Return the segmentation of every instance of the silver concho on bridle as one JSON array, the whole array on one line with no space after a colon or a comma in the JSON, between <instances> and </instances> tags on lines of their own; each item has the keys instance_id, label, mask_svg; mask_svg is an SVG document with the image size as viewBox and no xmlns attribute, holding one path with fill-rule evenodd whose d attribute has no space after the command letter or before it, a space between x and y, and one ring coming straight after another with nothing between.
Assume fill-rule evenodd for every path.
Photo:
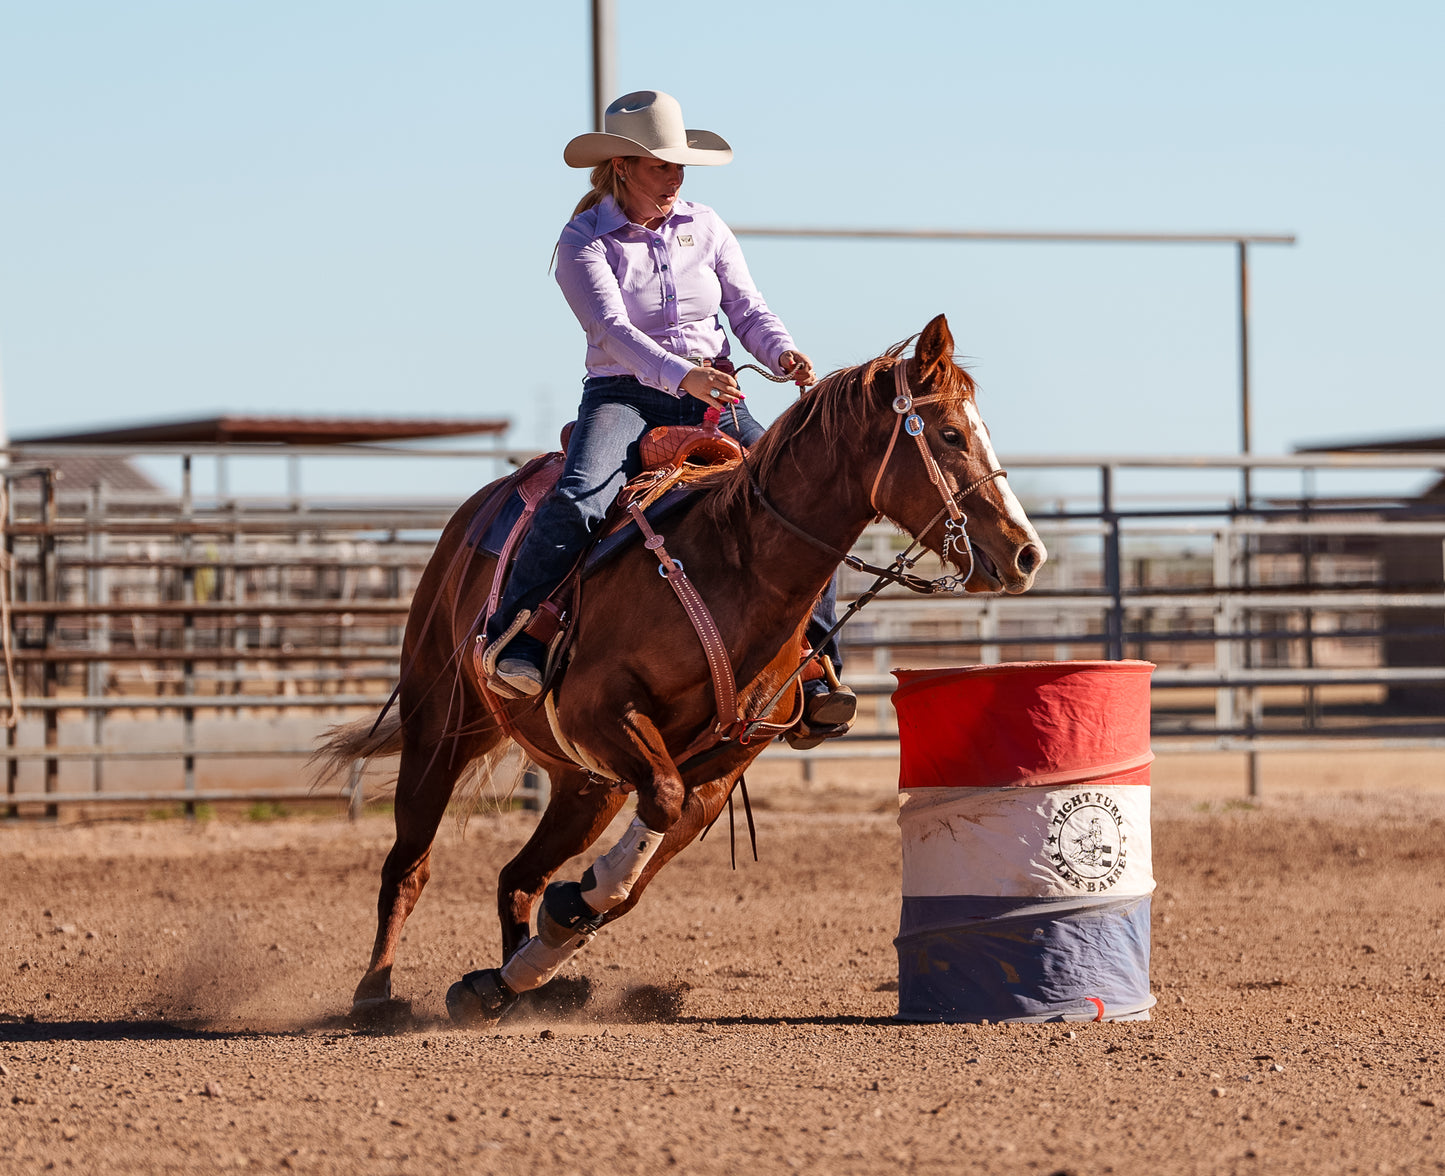
<instances>
[{"instance_id":1,"label":"silver concho on bridle","mask_svg":"<svg viewBox=\"0 0 1445 1176\"><path fill-rule=\"evenodd\" d=\"M958 513L956 520L949 512L943 520L944 539L940 553L942 560L948 560L950 549L955 553L954 560L956 566L963 567L963 557L967 556L967 569L959 574L949 574L936 578L932 583L934 592L946 592L956 596L965 594L965 586L974 568L974 557L966 528L968 519L957 502L957 497L940 484L940 492L944 494L946 506L950 503ZM914 409L912 396L905 392L896 396L892 404L893 411L903 417L903 429L918 441L921 448L927 445L922 436L925 427L922 418Z\"/></svg>"}]
</instances>

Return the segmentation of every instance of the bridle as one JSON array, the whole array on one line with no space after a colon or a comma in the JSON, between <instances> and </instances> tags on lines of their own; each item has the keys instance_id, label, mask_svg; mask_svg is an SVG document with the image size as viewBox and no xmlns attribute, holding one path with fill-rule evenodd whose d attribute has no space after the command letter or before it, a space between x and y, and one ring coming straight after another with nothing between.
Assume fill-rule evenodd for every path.
<instances>
[{"instance_id":1,"label":"bridle","mask_svg":"<svg viewBox=\"0 0 1445 1176\"><path fill-rule=\"evenodd\" d=\"M1007 475L1003 468L988 472L955 493L949 491L945 479L923 435L925 425L914 409L919 405L944 399L943 393L914 398L906 381L906 360L900 356L893 367L896 393L892 406L896 416L893 432L870 491L870 505L881 519L883 515L875 499L902 428L915 438L931 483L937 488L944 503L904 552L899 553L887 568L875 566L810 534L788 519L768 499L746 457L742 460L753 496L789 533L838 559L841 564L877 576L873 584L856 598L828 632L814 646L821 649L863 607L870 603L886 585L893 582L919 594L948 593L961 596L974 569L974 557L966 529L967 517L958 503L989 482ZM946 536L941 554L946 558L949 548L968 555L968 567L961 575L945 575L931 580L911 573L923 553L913 554L933 527L943 520ZM767 715L806 668L810 656L795 669L758 713ZM764 724L757 719L746 726L738 740L746 746Z\"/></svg>"},{"instance_id":2,"label":"bridle","mask_svg":"<svg viewBox=\"0 0 1445 1176\"><path fill-rule=\"evenodd\" d=\"M902 428L915 439L929 480L942 496L943 507L919 533L920 540L946 515L944 522L945 537L941 554L946 560L950 547L960 556L967 554L969 565L962 578L965 582L973 572L973 555L966 529L968 519L958 502L989 482L1007 475L1002 468L984 474L955 494L948 489L946 481L924 436L924 422L915 410L916 406L936 402L946 397L941 393L920 397L912 396L906 377L906 360L900 357L893 368L896 395L892 403L895 419L893 431L871 488L869 502L878 520L884 516L877 502L877 495Z\"/></svg>"},{"instance_id":3,"label":"bridle","mask_svg":"<svg viewBox=\"0 0 1445 1176\"><path fill-rule=\"evenodd\" d=\"M1007 475L1002 467L978 477L956 493L951 492L924 435L924 422L914 408L947 398L943 393L914 398L907 383L905 358L899 357L893 367L896 394L891 406L896 415L890 439L870 490L869 504L878 519L885 517L876 499L902 429L914 438L931 484L939 491L943 506L918 532L914 542L885 569L872 565L811 535L785 517L767 498L752 468L744 458L744 465L754 497L789 533L838 558L842 564L880 576L880 581L898 584L920 594L949 593L961 596L974 569L974 556L966 528L968 520L959 502L990 482ZM912 555L923 539L941 520L946 534L940 555L946 559L950 548L968 559L967 567L960 575L946 575L931 580L909 573L923 553Z\"/></svg>"}]
</instances>

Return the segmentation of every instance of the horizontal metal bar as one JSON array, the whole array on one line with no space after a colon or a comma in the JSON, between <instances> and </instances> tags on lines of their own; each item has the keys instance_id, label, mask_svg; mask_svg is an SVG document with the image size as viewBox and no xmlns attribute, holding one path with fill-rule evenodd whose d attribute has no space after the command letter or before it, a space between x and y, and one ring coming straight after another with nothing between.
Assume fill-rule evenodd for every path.
<instances>
[{"instance_id":1,"label":"horizontal metal bar","mask_svg":"<svg viewBox=\"0 0 1445 1176\"><path fill-rule=\"evenodd\" d=\"M1258 686L1294 686L1445 683L1445 667L1392 667L1347 669L1331 668L1237 669L1224 674L1212 668L1196 670L1156 670L1150 679L1154 687L1164 689L1191 687L1224 688Z\"/></svg>"},{"instance_id":2,"label":"horizontal metal bar","mask_svg":"<svg viewBox=\"0 0 1445 1176\"><path fill-rule=\"evenodd\" d=\"M1445 736L1360 736L1349 731L1257 735L1252 737L1233 733L1212 735L1207 732L1175 732L1154 730L1150 742L1178 751L1266 751L1373 750L1445 748ZM0 760L30 761L141 760L229 758L310 758L315 748L259 750L214 749L0 748ZM881 732L875 735L844 739L802 752L779 746L768 748L770 758L789 760L891 759L899 756L897 734ZM69 794L71 802L88 799L135 800L157 795L179 800L202 799L239 799L242 794L225 792L191 794L176 792L160 794L86 793ZM52 803L68 794L24 792L0 795L0 806L16 803ZM307 797L315 794L293 791L269 791L261 796Z\"/></svg>"},{"instance_id":3,"label":"horizontal metal bar","mask_svg":"<svg viewBox=\"0 0 1445 1176\"><path fill-rule=\"evenodd\" d=\"M1359 468L1433 469L1445 466L1445 451L1383 452L1326 451L1282 455L1198 454L1003 454L1005 466L1023 468L1051 467L1077 469L1120 468L1236 469L1243 468L1316 469ZM387 457L436 459L493 460L519 466L544 452L537 449L476 449L454 448L421 450L402 447L287 447L266 451L254 447L213 445L175 446L127 445L126 456L217 456L275 458L279 456L316 457ZM43 455L114 455L115 447L95 445L57 445L45 445ZM295 496L278 494L270 497L275 503L355 503L355 498L309 494ZM152 495L108 495L111 502L142 502L155 499ZM30 460L31 456L22 445L3 448L16 460ZM434 500L440 510L447 506L443 500ZM198 504L214 500L201 495ZM220 501L246 501L227 496Z\"/></svg>"},{"instance_id":4,"label":"horizontal metal bar","mask_svg":"<svg viewBox=\"0 0 1445 1176\"><path fill-rule=\"evenodd\" d=\"M172 711L290 709L308 711L334 709L380 710L390 696L357 694L316 695L230 695L84 696L61 698L22 697L17 702L21 710L29 713L76 711ZM1156 690L1204 687L1221 689L1257 686L1320 686L1416 684L1445 683L1445 667L1340 667L1292 668L1246 668L1223 674L1214 669L1157 669L1150 680ZM1099 638L976 638L933 642L936 646L1030 644L1098 645L1103 639ZM891 674L850 673L847 680L857 693L871 695L891 693L898 684ZM918 643L880 641L857 647L888 648ZM1140 644L1140 638L1129 634L1124 644ZM0 698L0 706L9 706L9 700Z\"/></svg>"},{"instance_id":5,"label":"horizontal metal bar","mask_svg":"<svg viewBox=\"0 0 1445 1176\"><path fill-rule=\"evenodd\" d=\"M1270 629L1218 631L1211 629L1185 630L1124 630L1120 639L1127 645L1207 644L1258 641L1302 641L1377 640L1400 637L1445 637L1445 625L1430 627L1351 628L1307 631L1298 629ZM845 650L889 649L914 650L965 646L1096 645L1109 639L1109 634L1099 631L1080 633L1034 633L980 636L976 633L916 638L891 637L849 638L841 643Z\"/></svg>"},{"instance_id":6,"label":"horizontal metal bar","mask_svg":"<svg viewBox=\"0 0 1445 1176\"><path fill-rule=\"evenodd\" d=\"M1218 677L1218 672L1212 668L1198 670L1156 670L1151 679L1152 686L1158 690L1245 688L1252 686L1301 686L1424 684L1445 681L1445 668L1412 668L1378 669L1366 667L1357 669L1239 670L1229 677ZM891 694L899 684L890 674L848 673L844 676L856 694L873 696Z\"/></svg>"},{"instance_id":7,"label":"horizontal metal bar","mask_svg":"<svg viewBox=\"0 0 1445 1176\"><path fill-rule=\"evenodd\" d=\"M239 790L170 791L65 792L45 793L26 792L0 795L0 808L22 804L64 805L105 803L158 804L275 801L336 801L349 799L347 792L321 792L298 789L237 789Z\"/></svg>"},{"instance_id":8,"label":"horizontal metal bar","mask_svg":"<svg viewBox=\"0 0 1445 1176\"><path fill-rule=\"evenodd\" d=\"M81 664L98 662L175 664L190 662L201 664L241 662L286 662L309 661L342 662L396 662L400 655L400 646L346 647L342 646L298 647L288 650L277 647L249 646L242 650L207 647L184 650L175 648L102 650L56 648L51 650L19 648L11 655L17 663ZM374 673L358 668L351 678L376 677Z\"/></svg>"},{"instance_id":9,"label":"horizontal metal bar","mask_svg":"<svg viewBox=\"0 0 1445 1176\"><path fill-rule=\"evenodd\" d=\"M1445 451L1419 451L1407 453L1352 453L1330 452L1284 455L1162 455L1116 454L1083 456L1062 454L1001 455L1001 464L1011 468L1048 468L1096 470L1107 467L1119 469L1275 469L1299 470L1356 468L1361 469L1420 469L1431 470L1445 468Z\"/></svg>"},{"instance_id":10,"label":"horizontal metal bar","mask_svg":"<svg viewBox=\"0 0 1445 1176\"><path fill-rule=\"evenodd\" d=\"M257 442L235 443L189 443L127 442L124 446L125 456L172 456L241 457L273 460L279 457L368 458L375 457L432 459L447 457L495 460L520 466L539 453L535 448L441 446L425 447L378 442L369 443L353 442L319 445ZM34 443L18 441L0 449L17 463L34 463L35 470L47 468L45 460L56 455L115 456L118 447L112 444L44 442Z\"/></svg>"},{"instance_id":11,"label":"horizontal metal bar","mask_svg":"<svg viewBox=\"0 0 1445 1176\"><path fill-rule=\"evenodd\" d=\"M1422 737L1380 738L1269 736L1250 738L1227 736L1212 738L1161 738L1157 735L1150 738L1152 743L1163 743L1170 752L1189 753L1254 751L1288 753L1329 751L1334 752L1361 751L1425 750L1445 748L1445 737Z\"/></svg>"},{"instance_id":12,"label":"horizontal metal bar","mask_svg":"<svg viewBox=\"0 0 1445 1176\"><path fill-rule=\"evenodd\" d=\"M324 516L311 515L288 518L274 518L195 515L162 522L111 517L106 519L102 530L118 537L151 535L162 530L167 534L197 537L242 533L263 538L271 531L312 532L344 529L348 531L440 531L451 518L449 513L422 517L398 515L353 517L336 515ZM5 529L16 537L84 537L92 532L86 521L61 519L52 524L19 519Z\"/></svg>"},{"instance_id":13,"label":"horizontal metal bar","mask_svg":"<svg viewBox=\"0 0 1445 1176\"><path fill-rule=\"evenodd\" d=\"M740 236L840 239L938 240L1061 243L1220 244L1262 244L1295 245L1295 234L1267 233L1182 233L1166 232L942 229L938 228L882 228L734 226L733 232Z\"/></svg>"},{"instance_id":14,"label":"horizontal metal bar","mask_svg":"<svg viewBox=\"0 0 1445 1176\"><path fill-rule=\"evenodd\" d=\"M243 747L165 746L140 748L105 745L82 746L30 746L0 747L0 761L35 761L44 760L67 761L127 761L181 759L185 758L204 759L225 758L229 759L310 758L317 750L315 746L270 748Z\"/></svg>"},{"instance_id":15,"label":"horizontal metal bar","mask_svg":"<svg viewBox=\"0 0 1445 1176\"><path fill-rule=\"evenodd\" d=\"M276 695L266 696L238 694L234 695L170 695L145 697L127 696L87 696L19 699L18 704L23 711L103 710L108 711L141 710L209 710L279 708L283 709L380 708L388 699L387 695L340 694L334 695ZM0 707L9 706L9 700L0 698Z\"/></svg>"},{"instance_id":16,"label":"horizontal metal bar","mask_svg":"<svg viewBox=\"0 0 1445 1176\"><path fill-rule=\"evenodd\" d=\"M411 600L350 600L322 599L278 602L185 601L113 602L100 604L34 601L16 602L9 607L14 616L46 616L83 618L101 616L193 616L197 618L258 615L299 616L354 614L368 616L403 615L410 611Z\"/></svg>"}]
</instances>

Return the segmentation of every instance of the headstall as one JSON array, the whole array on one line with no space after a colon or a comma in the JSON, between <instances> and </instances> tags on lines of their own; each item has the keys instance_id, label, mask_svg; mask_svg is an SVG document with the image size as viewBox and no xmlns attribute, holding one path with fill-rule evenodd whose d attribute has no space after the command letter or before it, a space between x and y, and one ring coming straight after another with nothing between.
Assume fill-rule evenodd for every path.
<instances>
[{"instance_id":1,"label":"headstall","mask_svg":"<svg viewBox=\"0 0 1445 1176\"><path fill-rule=\"evenodd\" d=\"M894 367L896 395L892 405L896 416L894 429L870 492L870 506L883 518L875 499L902 427L916 440L931 482L942 496L943 506L918 533L914 541L885 568L872 565L815 537L790 521L768 500L745 456L743 464L754 496L790 533L833 555L845 565L878 576L874 583L853 601L827 634L813 644L820 649L863 607L870 603L887 583L895 583L921 594L948 593L961 596L974 569L973 553L966 531L967 518L957 502L993 480L1007 475L1002 468L985 473L955 494L951 493L923 434L924 424L914 407L943 399L942 393L913 398L906 379L906 360L900 357ZM913 554L926 534L942 519L946 536L941 554L946 558L950 547L968 555L967 570L960 575L945 575L931 580L911 573L923 553ZM789 689L807 665L806 659L782 684L759 713L769 714L785 691ZM746 744L763 725L755 722L746 726L739 740Z\"/></svg>"}]
</instances>

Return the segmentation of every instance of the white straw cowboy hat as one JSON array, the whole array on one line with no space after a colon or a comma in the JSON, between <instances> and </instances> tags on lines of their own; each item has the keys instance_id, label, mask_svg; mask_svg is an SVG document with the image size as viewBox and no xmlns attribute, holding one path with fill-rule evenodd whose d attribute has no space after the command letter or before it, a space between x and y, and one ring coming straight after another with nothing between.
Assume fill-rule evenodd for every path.
<instances>
[{"instance_id":1,"label":"white straw cowboy hat","mask_svg":"<svg viewBox=\"0 0 1445 1176\"><path fill-rule=\"evenodd\" d=\"M604 131L586 133L573 138L564 149L564 161L573 168L593 167L610 158L643 156L683 165L720 165L732 161L732 149L724 139L710 131L685 128L680 103L669 94L645 89L622 96L609 105L604 114Z\"/></svg>"}]
</instances>

